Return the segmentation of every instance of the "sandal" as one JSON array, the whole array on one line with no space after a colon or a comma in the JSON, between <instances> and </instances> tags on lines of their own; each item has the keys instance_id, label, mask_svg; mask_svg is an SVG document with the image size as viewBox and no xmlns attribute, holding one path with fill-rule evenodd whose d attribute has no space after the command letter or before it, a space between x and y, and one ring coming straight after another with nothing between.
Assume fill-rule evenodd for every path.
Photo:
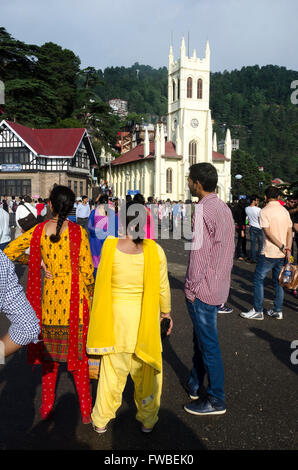
<instances>
[{"instance_id":1,"label":"sandal","mask_svg":"<svg viewBox=\"0 0 298 470\"><path fill-rule=\"evenodd\" d=\"M93 429L96 433L101 434L105 433L107 431L107 427L100 428L94 425L94 423L92 423L92 425Z\"/></svg>"}]
</instances>

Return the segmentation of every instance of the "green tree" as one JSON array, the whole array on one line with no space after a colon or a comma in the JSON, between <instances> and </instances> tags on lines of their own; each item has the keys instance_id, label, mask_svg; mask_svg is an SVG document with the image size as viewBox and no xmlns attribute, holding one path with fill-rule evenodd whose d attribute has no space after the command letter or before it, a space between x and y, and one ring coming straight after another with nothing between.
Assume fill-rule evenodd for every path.
<instances>
[{"instance_id":1,"label":"green tree","mask_svg":"<svg viewBox=\"0 0 298 470\"><path fill-rule=\"evenodd\" d=\"M262 195L265 188L271 184L271 176L268 172L259 171L259 167L253 155L241 150L238 150L232 153L232 167L231 171L232 175L232 195L237 198L239 194L241 194L249 196L254 193ZM243 179L238 180L234 177L237 175L241 175Z\"/></svg>"}]
</instances>

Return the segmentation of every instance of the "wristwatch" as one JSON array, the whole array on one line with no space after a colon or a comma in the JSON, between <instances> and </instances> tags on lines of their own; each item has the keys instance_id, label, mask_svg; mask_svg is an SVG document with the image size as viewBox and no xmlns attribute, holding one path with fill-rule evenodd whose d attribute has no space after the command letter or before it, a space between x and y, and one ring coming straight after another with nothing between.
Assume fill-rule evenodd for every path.
<instances>
[{"instance_id":1,"label":"wristwatch","mask_svg":"<svg viewBox=\"0 0 298 470\"><path fill-rule=\"evenodd\" d=\"M280 251L283 251L285 246L283 243L281 247L280 246Z\"/></svg>"}]
</instances>

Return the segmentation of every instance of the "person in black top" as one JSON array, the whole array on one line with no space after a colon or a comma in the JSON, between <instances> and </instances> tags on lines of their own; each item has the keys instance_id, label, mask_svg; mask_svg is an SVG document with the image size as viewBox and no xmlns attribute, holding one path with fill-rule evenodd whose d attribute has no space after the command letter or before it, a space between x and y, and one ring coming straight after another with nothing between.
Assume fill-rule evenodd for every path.
<instances>
[{"instance_id":1,"label":"person in black top","mask_svg":"<svg viewBox=\"0 0 298 470\"><path fill-rule=\"evenodd\" d=\"M243 261L247 258L246 243L246 214L245 212L246 202L244 199L240 199L234 210L233 214L236 225L237 241L236 249L235 254L237 260Z\"/></svg>"}]
</instances>

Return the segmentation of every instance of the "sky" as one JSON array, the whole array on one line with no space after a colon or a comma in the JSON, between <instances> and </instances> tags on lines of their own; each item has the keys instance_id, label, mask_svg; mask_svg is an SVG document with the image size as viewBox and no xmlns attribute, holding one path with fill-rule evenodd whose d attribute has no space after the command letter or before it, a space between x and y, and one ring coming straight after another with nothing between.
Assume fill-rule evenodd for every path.
<instances>
[{"instance_id":1,"label":"sky","mask_svg":"<svg viewBox=\"0 0 298 470\"><path fill-rule=\"evenodd\" d=\"M0 0L0 24L14 37L26 43L40 45L50 41L73 51L81 59L81 69L89 66L103 70L107 67L123 66L128 67L137 62L157 68L168 65L169 45L173 44L175 60L179 57L181 40L184 35L187 50L191 55L195 47L199 58L204 58L206 41L209 40L211 52L211 72L240 69L244 66L255 65L261 66L270 64L284 66L289 69L298 70L298 0L115 0Z\"/></svg>"}]
</instances>

